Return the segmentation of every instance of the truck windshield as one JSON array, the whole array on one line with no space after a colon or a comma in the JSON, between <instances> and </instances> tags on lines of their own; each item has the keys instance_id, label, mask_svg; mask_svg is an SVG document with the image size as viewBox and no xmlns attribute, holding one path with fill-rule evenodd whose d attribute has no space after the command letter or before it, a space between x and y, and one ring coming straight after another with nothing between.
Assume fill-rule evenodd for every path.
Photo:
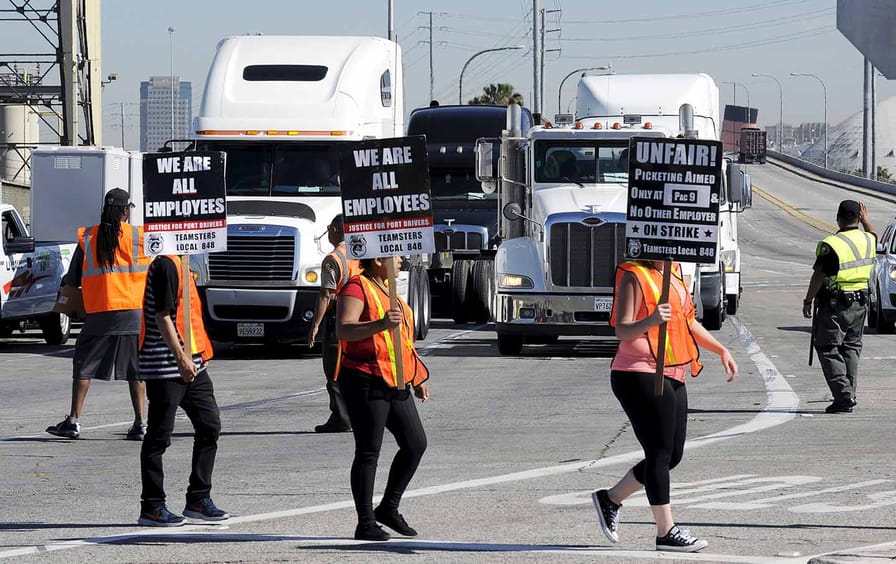
<instances>
[{"instance_id":1,"label":"truck windshield","mask_svg":"<svg viewBox=\"0 0 896 564\"><path fill-rule=\"evenodd\" d=\"M615 183L628 183L628 141L597 141L587 142L583 140L569 141L550 140L535 142L535 182Z\"/></svg>"},{"instance_id":2,"label":"truck windshield","mask_svg":"<svg viewBox=\"0 0 896 564\"><path fill-rule=\"evenodd\" d=\"M226 152L226 188L228 196L272 196L339 195L338 172L338 145L323 143L286 143L200 141L198 145L199 150L214 150Z\"/></svg>"},{"instance_id":3,"label":"truck windshield","mask_svg":"<svg viewBox=\"0 0 896 564\"><path fill-rule=\"evenodd\" d=\"M481 183L477 181L473 169L430 169L431 194L434 200L474 200L497 199L497 193L485 194L482 190Z\"/></svg>"}]
</instances>

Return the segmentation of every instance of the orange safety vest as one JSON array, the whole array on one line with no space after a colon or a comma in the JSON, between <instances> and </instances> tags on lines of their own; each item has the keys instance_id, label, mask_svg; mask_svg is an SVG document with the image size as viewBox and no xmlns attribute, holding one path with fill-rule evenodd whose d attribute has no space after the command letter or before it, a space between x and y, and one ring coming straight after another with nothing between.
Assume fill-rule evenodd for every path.
<instances>
[{"instance_id":1,"label":"orange safety vest","mask_svg":"<svg viewBox=\"0 0 896 564\"><path fill-rule=\"evenodd\" d=\"M690 365L692 376L697 376L704 366L699 360L699 349L690 329L690 324L695 318L695 310L692 300L684 285L679 265L674 263L673 269L672 284L677 284L684 290L685 300L681 300L681 293L672 287L669 293L669 303L672 308L672 317L667 323L667 335L664 365L668 367ZM649 315L655 310L661 297L662 281L662 273L637 261L628 261L618 265L615 278L616 288L619 288L624 274L628 271L635 276L643 296L643 303ZM653 326L646 332L651 352L656 360L659 343L659 326ZM610 325L615 328L616 306L619 300L614 299L610 320Z\"/></svg>"},{"instance_id":2,"label":"orange safety vest","mask_svg":"<svg viewBox=\"0 0 896 564\"><path fill-rule=\"evenodd\" d=\"M345 252L345 244L341 243L326 256L336 264L338 269L336 287L335 292L338 293L347 282L352 278L361 274L362 270L359 259L349 259Z\"/></svg>"},{"instance_id":3,"label":"orange safety vest","mask_svg":"<svg viewBox=\"0 0 896 564\"><path fill-rule=\"evenodd\" d=\"M401 349L404 385L409 383L416 387L426 381L429 377L428 369L423 363L413 344L414 328L413 312L406 302L399 296L398 298L403 315L403 322L401 326ZM371 336L376 354L376 362L381 376L390 387L404 387L397 384L395 376L397 372L396 359L396 349L393 337L393 330L389 329ZM366 276L361 275L354 277L360 280L367 307L374 319L381 319L385 314L390 303L390 296L386 290ZM351 342L340 340L338 357L334 380L338 379L341 365L343 351L352 346Z\"/></svg>"},{"instance_id":4,"label":"orange safety vest","mask_svg":"<svg viewBox=\"0 0 896 564\"><path fill-rule=\"evenodd\" d=\"M78 228L78 237L79 245L84 254L81 282L84 306L87 313L137 309L141 308L148 267L152 259L144 254L142 242L143 238L143 227L122 224L112 268L98 265L96 254L96 243L99 225Z\"/></svg>"},{"instance_id":5,"label":"orange safety vest","mask_svg":"<svg viewBox=\"0 0 896 564\"><path fill-rule=\"evenodd\" d=\"M213 347L204 327L202 312L202 305L194 279L190 276L190 311L191 333L191 350L194 355L200 353L203 361L207 361L214 357ZM183 288L181 257L176 255L164 255L174 262L177 269L178 277L178 306L176 314L176 329L182 343L185 331L184 322L184 308L179 306L182 304ZM139 349L142 350L145 337L145 317L141 325L141 331L139 345Z\"/></svg>"}]
</instances>

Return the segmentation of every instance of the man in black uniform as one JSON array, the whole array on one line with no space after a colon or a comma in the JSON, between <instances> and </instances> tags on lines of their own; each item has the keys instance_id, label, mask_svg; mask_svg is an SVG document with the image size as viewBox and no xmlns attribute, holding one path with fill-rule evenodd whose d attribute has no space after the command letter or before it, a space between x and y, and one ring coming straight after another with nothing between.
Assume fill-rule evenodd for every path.
<instances>
[{"instance_id":1,"label":"man in black uniform","mask_svg":"<svg viewBox=\"0 0 896 564\"><path fill-rule=\"evenodd\" d=\"M876 249L876 237L867 216L867 209L864 204L853 200L845 200L840 203L837 214L838 232L827 237L818 244L814 269L803 305L803 317L812 318L814 304L815 320L813 324L814 345L827 383L833 396L833 402L825 409L826 413L841 413L852 412L856 402L855 398L868 292L868 282Z\"/></svg>"}]
</instances>

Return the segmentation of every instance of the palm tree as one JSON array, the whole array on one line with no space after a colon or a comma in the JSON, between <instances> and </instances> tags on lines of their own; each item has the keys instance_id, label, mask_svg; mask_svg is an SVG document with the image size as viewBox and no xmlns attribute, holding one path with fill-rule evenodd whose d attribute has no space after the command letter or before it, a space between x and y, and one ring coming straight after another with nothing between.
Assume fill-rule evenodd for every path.
<instances>
[{"instance_id":1,"label":"palm tree","mask_svg":"<svg viewBox=\"0 0 896 564\"><path fill-rule=\"evenodd\" d=\"M483 94L470 100L467 104L474 105L484 105L488 104L507 105L514 103L521 105L523 104L523 96L519 93L514 92L514 86L508 83L493 83L483 87Z\"/></svg>"}]
</instances>

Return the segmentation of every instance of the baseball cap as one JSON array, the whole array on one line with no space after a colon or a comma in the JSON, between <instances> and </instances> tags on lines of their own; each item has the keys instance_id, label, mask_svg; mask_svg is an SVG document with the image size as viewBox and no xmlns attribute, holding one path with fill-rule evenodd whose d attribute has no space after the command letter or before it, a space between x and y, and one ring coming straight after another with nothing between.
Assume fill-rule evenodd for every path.
<instances>
[{"instance_id":1,"label":"baseball cap","mask_svg":"<svg viewBox=\"0 0 896 564\"><path fill-rule=\"evenodd\" d=\"M105 205L126 206L135 207L130 201L130 198L128 192L119 188L114 188L106 193L104 201Z\"/></svg>"},{"instance_id":2,"label":"baseball cap","mask_svg":"<svg viewBox=\"0 0 896 564\"><path fill-rule=\"evenodd\" d=\"M838 209L837 216L838 217L845 220L853 220L859 217L861 210L859 202L852 200L844 200L840 202Z\"/></svg>"}]
</instances>

